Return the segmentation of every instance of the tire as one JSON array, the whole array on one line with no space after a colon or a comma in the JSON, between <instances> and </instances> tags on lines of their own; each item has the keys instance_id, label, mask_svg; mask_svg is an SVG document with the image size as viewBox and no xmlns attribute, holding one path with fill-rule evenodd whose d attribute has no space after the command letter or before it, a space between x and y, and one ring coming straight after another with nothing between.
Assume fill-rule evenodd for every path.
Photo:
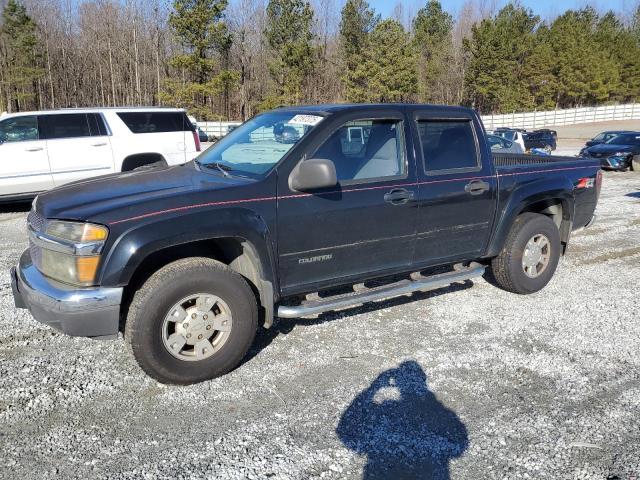
<instances>
[{"instance_id":1,"label":"tire","mask_svg":"<svg viewBox=\"0 0 640 480\"><path fill-rule=\"evenodd\" d=\"M244 278L221 263L208 258L193 257L173 262L154 273L135 294L128 310L125 331L125 340L139 366L150 376L162 383L185 385L201 382L226 374L239 365L253 342L258 326L258 311L256 297ZM204 335L205 347L196 339ZM193 323L189 329L184 328L189 322ZM213 335L206 345L207 335ZM197 341L196 345L183 343ZM172 339L179 338L179 345ZM222 323L231 325L222 328ZM222 319L215 326L216 319ZM195 351L202 352L200 357Z\"/></svg>"},{"instance_id":2,"label":"tire","mask_svg":"<svg viewBox=\"0 0 640 480\"><path fill-rule=\"evenodd\" d=\"M504 246L499 255L491 261L491 274L500 288L518 294L529 294L539 291L547 285L555 272L559 261L561 249L561 241L558 228L549 217L534 213L524 213L517 217L508 235ZM535 238L539 239L530 250L534 250L544 243L544 238L549 246L540 252L540 263L525 268L525 263L530 264L536 262L537 256L535 251L526 253L527 245ZM543 258L548 258L543 266Z\"/></svg>"},{"instance_id":3,"label":"tire","mask_svg":"<svg viewBox=\"0 0 640 480\"><path fill-rule=\"evenodd\" d=\"M631 169L635 172L639 172L640 174L640 155L635 155L632 159L630 163L631 163Z\"/></svg>"}]
</instances>

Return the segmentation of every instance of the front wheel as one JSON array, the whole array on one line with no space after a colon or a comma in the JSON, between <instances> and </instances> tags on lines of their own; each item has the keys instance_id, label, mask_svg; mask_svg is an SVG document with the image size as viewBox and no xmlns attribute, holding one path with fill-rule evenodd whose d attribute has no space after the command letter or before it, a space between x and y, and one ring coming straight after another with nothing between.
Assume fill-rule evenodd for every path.
<instances>
[{"instance_id":1,"label":"front wheel","mask_svg":"<svg viewBox=\"0 0 640 480\"><path fill-rule=\"evenodd\" d=\"M214 378L229 372L240 363L254 340L258 323L257 303L255 295L245 280L222 263L206 258L187 258L169 264L152 275L136 293L129 308L125 331L125 338L137 362L146 373L162 383L179 384L191 384Z\"/></svg>"},{"instance_id":2,"label":"front wheel","mask_svg":"<svg viewBox=\"0 0 640 480\"><path fill-rule=\"evenodd\" d=\"M631 169L635 172L640 172L640 155L636 155L632 157L631 164Z\"/></svg>"},{"instance_id":3,"label":"front wheel","mask_svg":"<svg viewBox=\"0 0 640 480\"><path fill-rule=\"evenodd\" d=\"M534 213L525 213L518 216L513 224L503 248L499 255L492 260L491 267L492 273L499 287L511 292L521 294L529 294L541 290L549 283L557 267L559 261L561 248L561 241L558 228L549 217Z\"/></svg>"}]
</instances>

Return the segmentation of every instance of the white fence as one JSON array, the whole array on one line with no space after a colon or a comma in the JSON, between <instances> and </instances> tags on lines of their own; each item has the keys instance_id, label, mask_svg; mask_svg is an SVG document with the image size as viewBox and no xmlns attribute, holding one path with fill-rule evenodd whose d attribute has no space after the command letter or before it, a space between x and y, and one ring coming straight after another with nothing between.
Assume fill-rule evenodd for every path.
<instances>
[{"instance_id":1,"label":"white fence","mask_svg":"<svg viewBox=\"0 0 640 480\"><path fill-rule=\"evenodd\" d=\"M226 135L229 131L230 127L235 126L241 125L242 122L234 121L228 121L226 122L220 121L218 122L198 122L198 126L208 135L213 136L220 138Z\"/></svg>"},{"instance_id":2,"label":"white fence","mask_svg":"<svg viewBox=\"0 0 640 480\"><path fill-rule=\"evenodd\" d=\"M617 105L568 109L551 111L542 111L496 115L486 115L481 117L485 126L489 130L501 127L524 128L528 129L535 128L570 125L586 123L601 122L617 120L625 120L640 119L640 104Z\"/></svg>"},{"instance_id":3,"label":"white fence","mask_svg":"<svg viewBox=\"0 0 640 480\"><path fill-rule=\"evenodd\" d=\"M506 127L532 129L543 127L549 127L619 120L640 120L640 103L617 105L594 107L587 107L549 111L541 111L495 115L485 115L481 117L486 128L490 130L500 127ZM227 134L231 126L238 126L242 122L235 121L221 122L198 122L198 126L207 134L220 138Z\"/></svg>"}]
</instances>

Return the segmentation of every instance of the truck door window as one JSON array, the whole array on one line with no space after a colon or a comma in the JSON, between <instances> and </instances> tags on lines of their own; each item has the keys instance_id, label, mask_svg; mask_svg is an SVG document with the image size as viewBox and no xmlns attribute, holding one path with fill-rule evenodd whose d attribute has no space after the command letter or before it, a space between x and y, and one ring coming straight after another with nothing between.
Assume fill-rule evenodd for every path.
<instances>
[{"instance_id":1,"label":"truck door window","mask_svg":"<svg viewBox=\"0 0 640 480\"><path fill-rule=\"evenodd\" d=\"M51 115L44 115L39 117L42 124L44 136L47 140L73 138L87 137L91 136L87 115L85 114L53 114Z\"/></svg>"},{"instance_id":2,"label":"truck door window","mask_svg":"<svg viewBox=\"0 0 640 480\"><path fill-rule=\"evenodd\" d=\"M473 127L470 121L466 120L418 120L418 128L425 166L425 172L432 173L453 170L457 171L464 170L477 170L480 166L478 152Z\"/></svg>"},{"instance_id":3,"label":"truck door window","mask_svg":"<svg viewBox=\"0 0 640 480\"><path fill-rule=\"evenodd\" d=\"M402 177L406 176L406 162L402 122L394 119L376 119L351 121L343 125L326 140L310 158L328 159L334 162L338 180L342 183L357 183L361 181L383 178Z\"/></svg>"},{"instance_id":4,"label":"truck door window","mask_svg":"<svg viewBox=\"0 0 640 480\"><path fill-rule=\"evenodd\" d=\"M0 122L0 143L11 142L33 141L39 139L37 120L36 116L21 116L19 117L11 118Z\"/></svg>"}]
</instances>

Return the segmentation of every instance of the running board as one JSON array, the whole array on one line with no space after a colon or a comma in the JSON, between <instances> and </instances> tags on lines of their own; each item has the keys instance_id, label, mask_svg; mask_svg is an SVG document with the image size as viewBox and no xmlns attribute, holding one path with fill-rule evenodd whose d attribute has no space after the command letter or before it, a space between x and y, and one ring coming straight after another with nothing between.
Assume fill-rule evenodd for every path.
<instances>
[{"instance_id":1,"label":"running board","mask_svg":"<svg viewBox=\"0 0 640 480\"><path fill-rule=\"evenodd\" d=\"M330 297L322 298L315 294L307 296L307 300L296 306L279 306L277 315L282 318L297 318L364 304L370 302L409 294L419 291L428 291L444 287L457 282L461 282L481 276L485 273L485 266L473 262L469 267L457 266L454 271L426 277L418 273L411 274L411 280L403 280L379 287L367 288L360 284L354 286L354 292Z\"/></svg>"}]
</instances>

